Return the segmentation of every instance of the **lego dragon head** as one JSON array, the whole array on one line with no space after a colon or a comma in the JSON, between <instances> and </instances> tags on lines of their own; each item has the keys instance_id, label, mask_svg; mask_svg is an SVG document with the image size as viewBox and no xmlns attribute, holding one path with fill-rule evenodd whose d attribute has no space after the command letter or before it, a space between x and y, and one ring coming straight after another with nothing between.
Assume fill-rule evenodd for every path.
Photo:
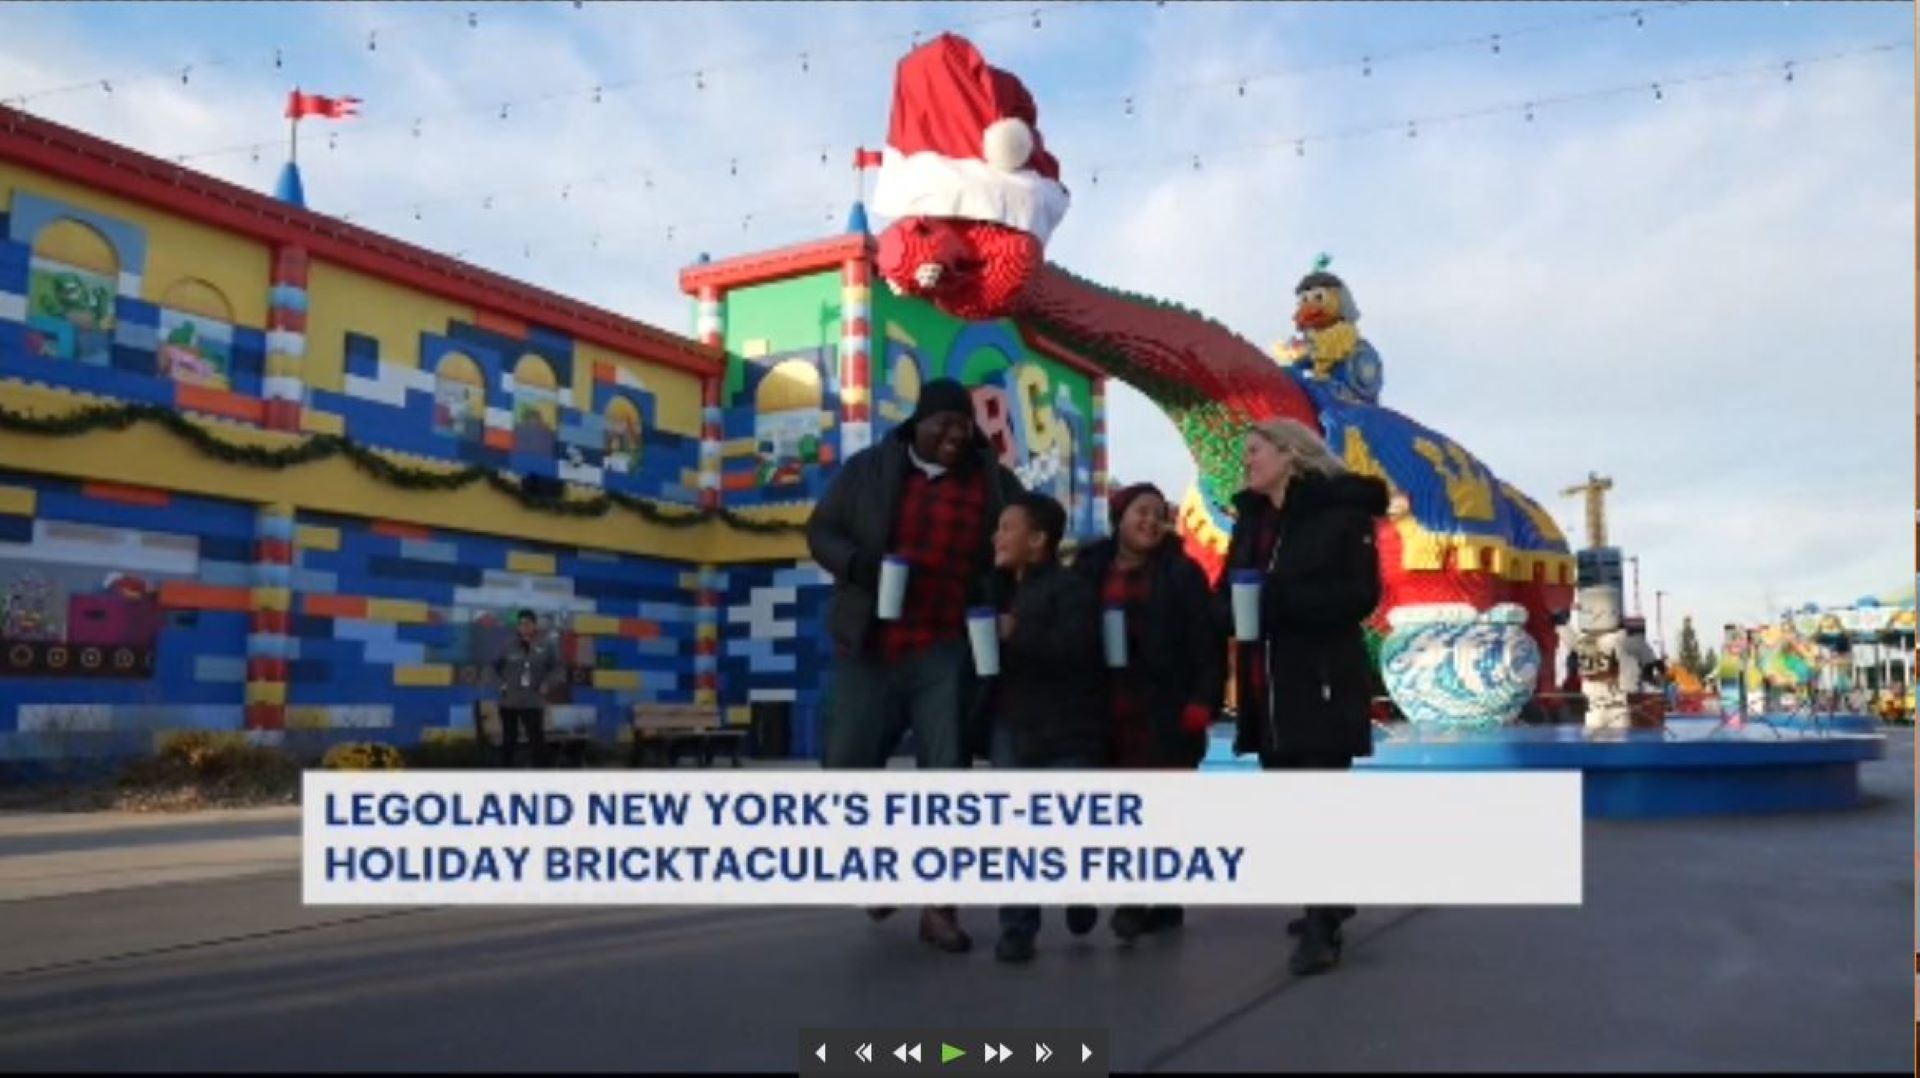
<instances>
[{"instance_id":1,"label":"lego dragon head","mask_svg":"<svg viewBox=\"0 0 1920 1078\"><path fill-rule=\"evenodd\" d=\"M1042 143L1033 99L1019 79L987 64L975 46L956 35L944 34L905 56L898 66L890 127L872 199L874 211L894 221L879 238L878 269L893 292L923 298L958 318L981 319L1008 315L1042 264L1044 245L1068 208L1070 196L1059 178L1059 164Z\"/></svg>"}]
</instances>

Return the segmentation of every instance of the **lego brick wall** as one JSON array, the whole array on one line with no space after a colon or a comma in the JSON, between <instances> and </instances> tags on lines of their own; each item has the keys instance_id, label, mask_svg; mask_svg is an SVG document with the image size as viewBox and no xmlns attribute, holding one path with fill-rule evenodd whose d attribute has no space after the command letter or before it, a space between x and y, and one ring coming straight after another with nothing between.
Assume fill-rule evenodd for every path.
<instances>
[{"instance_id":1,"label":"lego brick wall","mask_svg":"<svg viewBox=\"0 0 1920 1078\"><path fill-rule=\"evenodd\" d=\"M0 766L27 760L109 756L147 751L160 731L189 729L227 731L242 729L255 522L253 507L238 503L0 471Z\"/></svg>"},{"instance_id":2,"label":"lego brick wall","mask_svg":"<svg viewBox=\"0 0 1920 1078\"><path fill-rule=\"evenodd\" d=\"M568 699L554 709L553 726L593 731L602 740L618 739L632 704L642 702L691 703L693 695L690 660L695 648L697 570L684 564L305 512L296 518L286 722L290 729L370 728L397 745L472 729L472 704L492 696L481 672L508 644L516 611L532 608L571 666Z\"/></svg>"},{"instance_id":3,"label":"lego brick wall","mask_svg":"<svg viewBox=\"0 0 1920 1078\"><path fill-rule=\"evenodd\" d=\"M263 328L236 322L235 304L244 300L199 277L148 280L146 232L133 222L97 214L22 190L14 190L8 211L0 214L0 375L132 402L154 404L227 419L258 423L266 344Z\"/></svg>"},{"instance_id":4,"label":"lego brick wall","mask_svg":"<svg viewBox=\"0 0 1920 1078\"><path fill-rule=\"evenodd\" d=\"M719 679L721 702L735 721L745 722L755 702L783 702L791 705L790 756L815 758L819 753L819 725L823 694L832 664L832 646L824 630L823 619L832 579L814 563L735 564L726 569L725 611L722 622Z\"/></svg>"},{"instance_id":5,"label":"lego brick wall","mask_svg":"<svg viewBox=\"0 0 1920 1078\"><path fill-rule=\"evenodd\" d=\"M660 429L657 400L639 375L621 366L578 360L571 339L533 327L518 337L455 320L438 332L420 331L416 356L383 355L379 340L353 331L344 335L345 375L339 391L315 388L308 393L309 426L334 430L362 443L430 458L476 464L520 474L541 475L638 496L688 504L697 503L698 439Z\"/></svg>"}]
</instances>

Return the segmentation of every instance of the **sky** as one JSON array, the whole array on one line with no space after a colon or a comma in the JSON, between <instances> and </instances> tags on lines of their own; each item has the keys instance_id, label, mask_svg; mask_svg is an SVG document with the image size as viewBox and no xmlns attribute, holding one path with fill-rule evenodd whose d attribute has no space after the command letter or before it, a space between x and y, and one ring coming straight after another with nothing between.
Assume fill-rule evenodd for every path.
<instances>
[{"instance_id":1,"label":"sky","mask_svg":"<svg viewBox=\"0 0 1920 1078\"><path fill-rule=\"evenodd\" d=\"M1576 545L1584 541L1582 502L1559 493L1596 471L1610 477L1609 538L1638 560L1643 612L1661 603L1669 642L1688 613L1711 643L1710 627L1900 589L1913 579L1915 292L1914 6L1909 3L1039 3L633 4L629 3L13 4L0 11L0 99L23 95L29 112L266 191L286 154L288 88L363 98L359 120L304 123L300 156L310 207L670 329L692 332L680 267L836 234L856 193L851 150L884 142L894 65L916 39L954 29L1028 84L1074 200L1048 257L1084 277L1200 309L1265 347L1288 334L1292 287L1323 251L1350 286L1386 368L1384 403L1450 435L1551 511ZM1144 396L1111 392L1112 472L1183 493L1194 468L1172 426Z\"/></svg>"}]
</instances>

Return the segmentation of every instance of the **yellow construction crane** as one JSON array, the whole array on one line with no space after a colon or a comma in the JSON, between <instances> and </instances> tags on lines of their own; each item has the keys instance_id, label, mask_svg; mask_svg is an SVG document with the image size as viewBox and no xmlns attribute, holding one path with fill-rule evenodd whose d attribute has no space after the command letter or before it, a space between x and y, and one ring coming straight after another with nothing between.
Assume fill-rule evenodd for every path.
<instances>
[{"instance_id":1,"label":"yellow construction crane","mask_svg":"<svg viewBox=\"0 0 1920 1078\"><path fill-rule=\"evenodd\" d=\"M1584 496L1586 503L1586 522L1589 549L1604 548L1607 544L1604 498L1606 492L1614 486L1610 477L1602 477L1590 471L1587 483L1562 490L1563 497Z\"/></svg>"}]
</instances>

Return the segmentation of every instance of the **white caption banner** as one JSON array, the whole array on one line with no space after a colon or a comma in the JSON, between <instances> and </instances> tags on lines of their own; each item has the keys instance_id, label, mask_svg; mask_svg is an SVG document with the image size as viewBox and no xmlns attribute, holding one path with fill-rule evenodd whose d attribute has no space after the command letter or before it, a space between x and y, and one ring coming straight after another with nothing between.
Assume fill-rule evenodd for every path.
<instances>
[{"instance_id":1,"label":"white caption banner","mask_svg":"<svg viewBox=\"0 0 1920 1078\"><path fill-rule=\"evenodd\" d=\"M1142 903L1201 905L1578 905L1582 896L1582 793L1579 773L971 772L830 771L306 773L303 800L303 895L309 905L840 905Z\"/></svg>"}]
</instances>

